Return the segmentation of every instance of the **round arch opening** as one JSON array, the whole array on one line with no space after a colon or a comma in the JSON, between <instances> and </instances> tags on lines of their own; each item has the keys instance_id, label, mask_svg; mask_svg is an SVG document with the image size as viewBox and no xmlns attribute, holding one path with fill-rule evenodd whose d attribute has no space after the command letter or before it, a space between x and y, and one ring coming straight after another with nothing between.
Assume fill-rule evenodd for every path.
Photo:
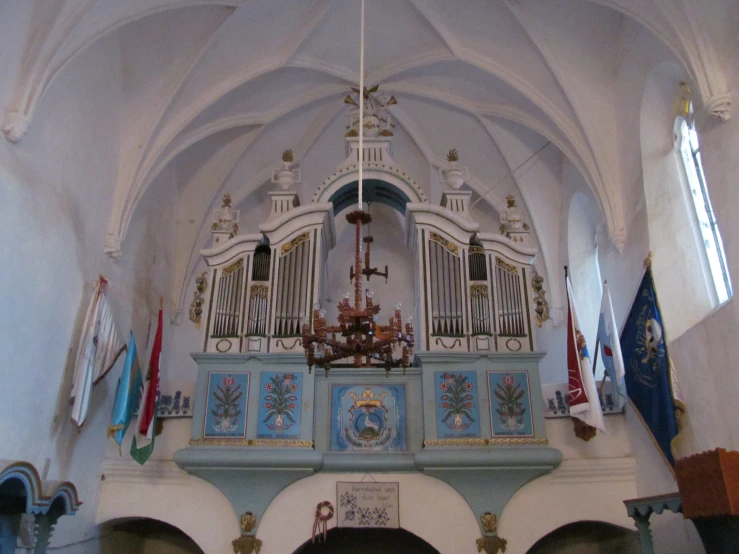
<instances>
[{"instance_id":1,"label":"round arch opening","mask_svg":"<svg viewBox=\"0 0 739 554\"><path fill-rule=\"evenodd\" d=\"M352 552L352 554L374 554L378 553L389 554L405 554L409 552L416 554L441 554L438 550L416 535L402 528L394 529L386 529L376 528L368 529L346 528L334 528L329 531L325 542L317 542L308 541L299 547L293 554L335 554Z\"/></svg>"},{"instance_id":2,"label":"round arch opening","mask_svg":"<svg viewBox=\"0 0 739 554\"><path fill-rule=\"evenodd\" d=\"M393 208L405 216L406 204L412 200L400 189L396 186L384 180L383 179L363 179L363 202L375 202L384 204ZM342 186L331 195L328 201L332 203L334 207L334 215L338 214L345 209L351 206L358 204L358 181L355 180Z\"/></svg>"}]
</instances>

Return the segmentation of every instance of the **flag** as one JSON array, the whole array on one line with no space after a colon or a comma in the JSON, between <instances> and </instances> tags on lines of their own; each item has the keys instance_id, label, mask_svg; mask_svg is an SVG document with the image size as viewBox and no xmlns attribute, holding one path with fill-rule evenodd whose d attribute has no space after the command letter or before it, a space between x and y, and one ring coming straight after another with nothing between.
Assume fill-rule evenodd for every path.
<instances>
[{"instance_id":1,"label":"flag","mask_svg":"<svg viewBox=\"0 0 739 554\"><path fill-rule=\"evenodd\" d=\"M585 339L581 331L571 283L567 276L568 314L567 356L569 400L570 415L588 425L605 432L602 410L593 375Z\"/></svg>"},{"instance_id":2,"label":"flag","mask_svg":"<svg viewBox=\"0 0 739 554\"><path fill-rule=\"evenodd\" d=\"M78 426L82 427L87 414L92 387L99 382L111 370L118 358L126 348L125 342L116 324L107 298L106 291L108 282L101 275L95 286L92 301L88 309L84 322L75 364L71 400L73 404L71 418Z\"/></svg>"},{"instance_id":3,"label":"flag","mask_svg":"<svg viewBox=\"0 0 739 554\"><path fill-rule=\"evenodd\" d=\"M113 411L111 424L108 428L108 436L114 440L120 446L131 421L140 401L139 393L142 385L142 381L137 354L137 349L133 332L131 330L126 359L122 373L118 383Z\"/></svg>"},{"instance_id":4,"label":"flag","mask_svg":"<svg viewBox=\"0 0 739 554\"><path fill-rule=\"evenodd\" d=\"M673 467L675 462L672 450L672 443L679 433L677 416L677 412L684 409L681 403L675 399L674 384L660 310L651 271L651 267L647 267L623 329L621 336L621 341L625 373L625 382L629 399L653 437L657 445L667 462Z\"/></svg>"},{"instance_id":5,"label":"flag","mask_svg":"<svg viewBox=\"0 0 739 554\"><path fill-rule=\"evenodd\" d=\"M616 405L619 409L624 406L626 399L625 372L619 337L607 282L603 286L603 292L598 327L598 338L600 345L600 355L607 375L611 381L617 394Z\"/></svg>"},{"instance_id":6,"label":"flag","mask_svg":"<svg viewBox=\"0 0 739 554\"><path fill-rule=\"evenodd\" d=\"M154 446L155 432L159 398L159 376L162 345L163 311L160 306L157 328L150 358L149 367L142 394L136 430L131 447L131 455L139 463L143 465L152 453Z\"/></svg>"}]
</instances>

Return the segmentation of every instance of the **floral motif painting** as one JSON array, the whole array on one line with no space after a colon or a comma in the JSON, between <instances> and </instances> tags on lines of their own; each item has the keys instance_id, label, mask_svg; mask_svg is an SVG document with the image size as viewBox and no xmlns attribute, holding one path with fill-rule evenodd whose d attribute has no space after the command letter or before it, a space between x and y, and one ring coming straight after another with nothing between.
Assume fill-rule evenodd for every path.
<instances>
[{"instance_id":1,"label":"floral motif painting","mask_svg":"<svg viewBox=\"0 0 739 554\"><path fill-rule=\"evenodd\" d=\"M358 451L375 452L402 451L406 450L405 407L405 385L334 385L332 389L332 412L331 449L335 451Z\"/></svg>"},{"instance_id":2,"label":"floral motif painting","mask_svg":"<svg viewBox=\"0 0 739 554\"><path fill-rule=\"evenodd\" d=\"M437 434L439 438L480 437L479 410L476 372L472 371L462 372L435 372L436 408Z\"/></svg>"},{"instance_id":3,"label":"floral motif painting","mask_svg":"<svg viewBox=\"0 0 739 554\"><path fill-rule=\"evenodd\" d=\"M269 439L295 439L300 437L300 433L302 394L302 373L279 372L262 372L261 377L259 403L259 413L257 427L257 437Z\"/></svg>"},{"instance_id":4,"label":"floral motif painting","mask_svg":"<svg viewBox=\"0 0 739 554\"><path fill-rule=\"evenodd\" d=\"M488 379L491 419L491 433L493 437L507 436L524 437L533 437L534 433L528 375L526 371L520 370L516 371L488 371Z\"/></svg>"},{"instance_id":5,"label":"floral motif painting","mask_svg":"<svg viewBox=\"0 0 739 554\"><path fill-rule=\"evenodd\" d=\"M250 373L231 373L211 372L208 376L208 384L206 412L203 437L244 438L246 434L247 400L248 396Z\"/></svg>"}]
</instances>

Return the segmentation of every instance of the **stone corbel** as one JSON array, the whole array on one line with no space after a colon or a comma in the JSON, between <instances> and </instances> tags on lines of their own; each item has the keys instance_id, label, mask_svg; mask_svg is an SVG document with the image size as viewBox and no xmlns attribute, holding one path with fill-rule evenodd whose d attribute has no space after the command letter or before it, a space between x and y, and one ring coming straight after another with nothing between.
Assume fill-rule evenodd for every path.
<instances>
[{"instance_id":1,"label":"stone corbel","mask_svg":"<svg viewBox=\"0 0 739 554\"><path fill-rule=\"evenodd\" d=\"M5 109L4 114L4 118L2 127L2 131L8 141L14 144L18 143L27 132L29 127L29 119L23 114L17 111Z\"/></svg>"},{"instance_id":2,"label":"stone corbel","mask_svg":"<svg viewBox=\"0 0 739 554\"><path fill-rule=\"evenodd\" d=\"M115 260L119 259L122 254L121 246L121 240L119 236L109 233L108 233L105 240L104 251L111 259Z\"/></svg>"},{"instance_id":3,"label":"stone corbel","mask_svg":"<svg viewBox=\"0 0 739 554\"><path fill-rule=\"evenodd\" d=\"M612 243L621 255L624 250L626 242L626 232L623 228L619 230L609 233L609 237Z\"/></svg>"},{"instance_id":4,"label":"stone corbel","mask_svg":"<svg viewBox=\"0 0 739 554\"><path fill-rule=\"evenodd\" d=\"M706 100L704 104L704 108L707 114L712 118L724 122L728 121L731 117L731 110L732 100L731 93L724 93L722 94L718 94Z\"/></svg>"}]
</instances>

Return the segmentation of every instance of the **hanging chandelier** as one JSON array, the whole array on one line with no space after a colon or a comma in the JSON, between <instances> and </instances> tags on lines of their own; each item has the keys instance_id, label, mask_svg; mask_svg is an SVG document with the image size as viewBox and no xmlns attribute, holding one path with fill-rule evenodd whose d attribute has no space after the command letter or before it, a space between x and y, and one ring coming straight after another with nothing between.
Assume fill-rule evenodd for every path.
<instances>
[{"instance_id":1,"label":"hanging chandelier","mask_svg":"<svg viewBox=\"0 0 739 554\"><path fill-rule=\"evenodd\" d=\"M346 215L347 220L355 226L355 259L351 274L354 281L354 304L350 304L350 293L346 293L338 306L338 325L328 326L325 317L326 311L316 304L313 313L313 334L306 322L302 328L302 340L310 373L314 365L323 368L327 375L332 363L338 360L348 358L353 360L352 367L370 367L377 364L388 372L393 368L402 367L404 371L410 365L414 342L414 334L411 316L402 324L401 304L397 303L387 326L377 324L380 306L374 304L372 291L368 289L362 291L363 277L378 274L387 278L387 269L383 274L369 266L369 255L366 256L364 270L361 264L362 225L371 222L371 214L361 210L356 210ZM396 358L395 353L400 346L400 357Z\"/></svg>"},{"instance_id":2,"label":"hanging chandelier","mask_svg":"<svg viewBox=\"0 0 739 554\"><path fill-rule=\"evenodd\" d=\"M350 304L351 293L346 293L338 306L338 325L328 326L325 317L326 311L316 304L313 313L313 333L307 321L302 324L302 341L310 374L314 365L323 368L327 376L333 362L351 358L353 367L370 367L374 365L383 367L388 374L392 368L403 367L403 373L410 364L414 343L412 320L409 316L404 326L402 322L401 304L397 303L387 326L377 324L380 306L373 303L373 293L370 289L363 290L363 275L368 279L373 275L388 276L387 266L383 274L370 266L369 248L373 237L364 238L368 248L365 257L365 267L362 269L362 226L371 222L371 215L363 210L362 194L363 190L363 160L364 116L367 96L364 85L364 0L361 3L360 59L359 114L357 129L359 138L358 191L358 209L346 215L347 221L355 226L355 260L350 272L350 280L354 280L354 304ZM400 346L400 358L394 356Z\"/></svg>"}]
</instances>

